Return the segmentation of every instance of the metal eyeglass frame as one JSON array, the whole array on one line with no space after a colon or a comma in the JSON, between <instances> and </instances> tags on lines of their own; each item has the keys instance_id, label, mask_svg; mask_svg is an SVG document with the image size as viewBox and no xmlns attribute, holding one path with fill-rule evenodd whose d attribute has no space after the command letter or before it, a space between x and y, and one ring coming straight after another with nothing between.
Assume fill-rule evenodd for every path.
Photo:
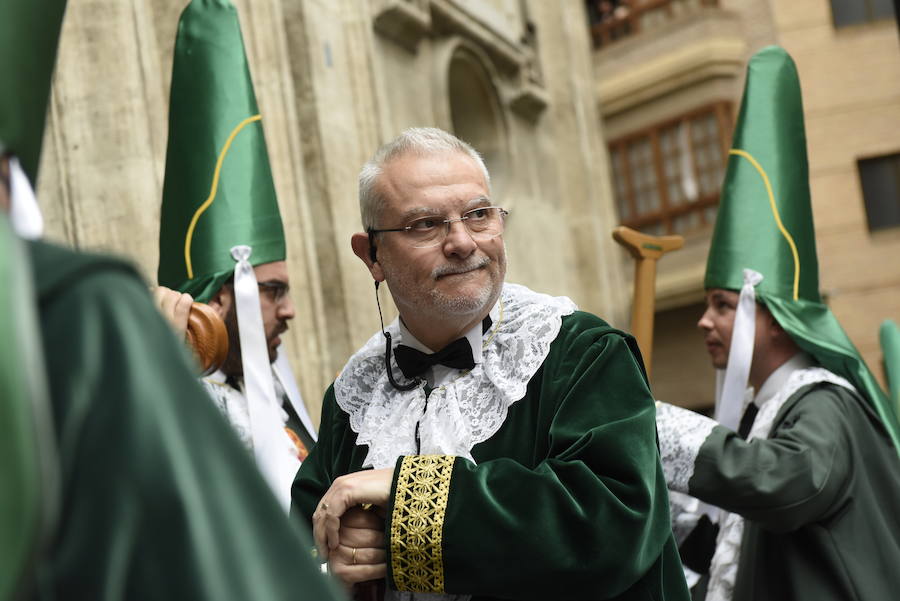
<instances>
[{"instance_id":1,"label":"metal eyeglass frame","mask_svg":"<svg viewBox=\"0 0 900 601\"><path fill-rule=\"evenodd\" d=\"M443 240L450 233L450 225L455 222L463 222L464 226L466 220L470 219L469 214L480 210L491 209L497 209L499 213L501 225L503 225L505 219L510 212L498 206L486 206L484 207L476 207L466 212L458 218L444 219L439 222L445 226L444 238L434 244L426 246L419 246L411 245L415 248L431 248L440 245ZM413 227L411 224L400 228L390 228L380 229L368 228L367 231L370 241L370 251L373 250L372 234L391 232L409 232ZM474 238L477 233L466 227L467 232ZM487 239L491 239L500 235L504 232L501 227L501 231ZM427 217L417 218L414 222Z\"/></svg>"}]
</instances>

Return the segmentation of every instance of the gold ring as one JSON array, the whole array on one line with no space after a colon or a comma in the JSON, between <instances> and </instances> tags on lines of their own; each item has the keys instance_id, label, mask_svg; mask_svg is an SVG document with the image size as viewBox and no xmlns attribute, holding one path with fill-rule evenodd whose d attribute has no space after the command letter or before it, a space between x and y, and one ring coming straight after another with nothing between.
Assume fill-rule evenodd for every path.
<instances>
[{"instance_id":1,"label":"gold ring","mask_svg":"<svg viewBox=\"0 0 900 601\"><path fill-rule=\"evenodd\" d=\"M328 508L329 507L327 502L322 502L320 506L320 507L322 510L327 512Z\"/></svg>"},{"instance_id":2,"label":"gold ring","mask_svg":"<svg viewBox=\"0 0 900 601\"><path fill-rule=\"evenodd\" d=\"M357 548L352 548L352 554L351 561L352 565L356 565L357 564L356 557L357 552Z\"/></svg>"}]
</instances>

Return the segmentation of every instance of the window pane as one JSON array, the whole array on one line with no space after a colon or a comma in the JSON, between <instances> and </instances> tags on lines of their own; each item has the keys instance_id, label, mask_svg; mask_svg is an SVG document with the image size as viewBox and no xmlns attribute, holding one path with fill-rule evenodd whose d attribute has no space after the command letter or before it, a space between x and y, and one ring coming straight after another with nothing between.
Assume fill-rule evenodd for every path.
<instances>
[{"instance_id":1,"label":"window pane","mask_svg":"<svg viewBox=\"0 0 900 601\"><path fill-rule=\"evenodd\" d=\"M874 19L891 18L896 18L893 0L869 0L871 4L872 15L870 16Z\"/></svg>"},{"instance_id":2,"label":"window pane","mask_svg":"<svg viewBox=\"0 0 900 601\"><path fill-rule=\"evenodd\" d=\"M682 234L688 234L700 228L700 218L698 212L692 212L679 216L673 220L673 233Z\"/></svg>"},{"instance_id":3,"label":"window pane","mask_svg":"<svg viewBox=\"0 0 900 601\"><path fill-rule=\"evenodd\" d=\"M833 20L836 27L851 25L865 22L867 18L866 15L866 4L865 0L831 0Z\"/></svg>"},{"instance_id":4,"label":"window pane","mask_svg":"<svg viewBox=\"0 0 900 601\"><path fill-rule=\"evenodd\" d=\"M669 181L667 188L669 202L670 206L678 206L684 201L682 190L679 179L674 179Z\"/></svg>"},{"instance_id":5,"label":"window pane","mask_svg":"<svg viewBox=\"0 0 900 601\"><path fill-rule=\"evenodd\" d=\"M619 210L619 218L623 221L630 218L630 209L625 191L625 171L623 161L623 152L616 150L611 153L613 172L613 180L617 206Z\"/></svg>"},{"instance_id":6,"label":"window pane","mask_svg":"<svg viewBox=\"0 0 900 601\"><path fill-rule=\"evenodd\" d=\"M641 148L642 148L640 142L636 142L631 144L628 148L628 156L629 164L634 168L640 166L644 162L642 157Z\"/></svg>"},{"instance_id":7,"label":"window pane","mask_svg":"<svg viewBox=\"0 0 900 601\"><path fill-rule=\"evenodd\" d=\"M870 232L900 225L900 153L888 156L858 161L858 165Z\"/></svg>"},{"instance_id":8,"label":"window pane","mask_svg":"<svg viewBox=\"0 0 900 601\"><path fill-rule=\"evenodd\" d=\"M643 233L656 236L666 235L665 227L662 222L654 222L656 223L649 224L639 229L643 232Z\"/></svg>"}]
</instances>

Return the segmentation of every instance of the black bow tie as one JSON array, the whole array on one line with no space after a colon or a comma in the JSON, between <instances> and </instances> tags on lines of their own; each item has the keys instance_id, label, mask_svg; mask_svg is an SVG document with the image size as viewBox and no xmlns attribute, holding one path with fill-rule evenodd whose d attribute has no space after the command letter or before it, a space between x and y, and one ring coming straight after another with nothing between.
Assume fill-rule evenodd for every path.
<instances>
[{"instance_id":1,"label":"black bow tie","mask_svg":"<svg viewBox=\"0 0 900 601\"><path fill-rule=\"evenodd\" d=\"M475 366L472 350L467 338L459 338L436 353L428 354L408 346L400 344L393 350L397 364L406 378L412 379L424 373L429 368L435 365L441 365L462 370L471 369ZM494 323L488 314L482 321L482 334L486 333Z\"/></svg>"},{"instance_id":2,"label":"black bow tie","mask_svg":"<svg viewBox=\"0 0 900 601\"><path fill-rule=\"evenodd\" d=\"M399 345L393 350L398 366L406 378L412 379L424 373L429 368L438 364L461 370L472 369L475 364L470 345L466 338L459 338L434 354L427 354L406 345Z\"/></svg>"}]
</instances>

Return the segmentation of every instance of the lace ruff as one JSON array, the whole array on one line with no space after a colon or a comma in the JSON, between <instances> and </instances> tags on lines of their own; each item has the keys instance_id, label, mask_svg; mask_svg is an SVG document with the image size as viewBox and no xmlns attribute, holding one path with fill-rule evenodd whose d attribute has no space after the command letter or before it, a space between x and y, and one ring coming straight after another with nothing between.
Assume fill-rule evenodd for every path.
<instances>
[{"instance_id":1,"label":"lace ruff","mask_svg":"<svg viewBox=\"0 0 900 601\"><path fill-rule=\"evenodd\" d=\"M494 326L494 335L484 337L491 342L483 351L482 363L449 383L434 389L428 397L427 411L423 387L403 392L395 390L389 383L384 364L384 338L379 331L348 362L334 384L336 403L348 415L351 429L358 435L357 444L370 447L363 466L378 468L393 467L398 457L415 453L415 426L419 421L420 454L438 454L462 456L472 461L471 448L496 433L505 421L509 407L524 396L529 381L542 364L560 330L562 318L577 309L568 297L554 297L534 292L522 286L506 283L501 293L502 316ZM396 320L387 329L395 338L400 331ZM394 373L400 372L392 358Z\"/></svg>"},{"instance_id":2,"label":"lace ruff","mask_svg":"<svg viewBox=\"0 0 900 601\"><path fill-rule=\"evenodd\" d=\"M710 578L706 601L730 601L733 597L740 555L740 549L744 526L744 518L738 514L723 512L720 521L721 527L717 540L716 549L710 567ZM800 389L806 386L822 382L827 382L855 391L853 385L843 378L821 367L812 367L795 371L781 390L761 408L753 424L748 440L756 438L768 438L776 416L785 402Z\"/></svg>"}]
</instances>

